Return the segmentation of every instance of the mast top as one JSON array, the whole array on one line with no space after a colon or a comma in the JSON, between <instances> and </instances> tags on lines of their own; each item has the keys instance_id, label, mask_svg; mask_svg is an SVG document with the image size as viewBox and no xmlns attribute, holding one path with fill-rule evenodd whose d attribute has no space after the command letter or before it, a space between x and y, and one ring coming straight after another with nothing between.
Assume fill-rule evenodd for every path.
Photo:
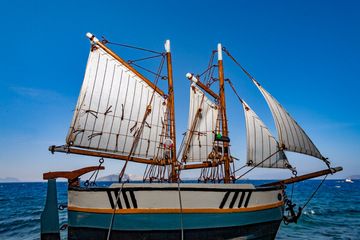
<instances>
[{"instance_id":1,"label":"mast top","mask_svg":"<svg viewBox=\"0 0 360 240\"><path fill-rule=\"evenodd\" d=\"M170 53L170 40L166 40L164 46L167 53Z\"/></svg>"},{"instance_id":2,"label":"mast top","mask_svg":"<svg viewBox=\"0 0 360 240\"><path fill-rule=\"evenodd\" d=\"M219 61L223 59L222 56L222 47L221 43L218 43L217 47L218 55L218 59Z\"/></svg>"},{"instance_id":3,"label":"mast top","mask_svg":"<svg viewBox=\"0 0 360 240\"><path fill-rule=\"evenodd\" d=\"M198 81L198 80L193 74L189 73L187 73L186 76L188 79L195 83L199 82Z\"/></svg>"},{"instance_id":4,"label":"mast top","mask_svg":"<svg viewBox=\"0 0 360 240\"><path fill-rule=\"evenodd\" d=\"M88 32L87 34L86 32L86 35L90 40L91 41L95 43L98 43L99 41L92 33Z\"/></svg>"}]
</instances>

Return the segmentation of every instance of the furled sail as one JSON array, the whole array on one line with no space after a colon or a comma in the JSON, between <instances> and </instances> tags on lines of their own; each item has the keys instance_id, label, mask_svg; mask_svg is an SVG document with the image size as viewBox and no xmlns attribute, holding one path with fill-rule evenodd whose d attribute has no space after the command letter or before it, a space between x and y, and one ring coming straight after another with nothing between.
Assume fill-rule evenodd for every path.
<instances>
[{"instance_id":1,"label":"furled sail","mask_svg":"<svg viewBox=\"0 0 360 240\"><path fill-rule=\"evenodd\" d=\"M128 155L133 145L135 137L139 132L139 139L134 150L132 152L132 156L151 159L159 155L166 128L166 99L157 92L151 87L135 73L106 52L102 48L94 46L90 53L82 86L69 132L66 141L68 145L83 148L114 153L124 155ZM141 128L148 104L151 106L151 112L146 116L143 128Z\"/></svg>"},{"instance_id":2,"label":"furled sail","mask_svg":"<svg viewBox=\"0 0 360 240\"><path fill-rule=\"evenodd\" d=\"M185 138L185 145L182 156L183 161L190 162L200 162L209 161L209 159L213 159L220 155L222 150L219 143L214 143L216 129L218 129L218 106L208 98L206 96L195 84L192 84L190 88L190 106L189 111L188 126Z\"/></svg>"},{"instance_id":3,"label":"furled sail","mask_svg":"<svg viewBox=\"0 0 360 240\"><path fill-rule=\"evenodd\" d=\"M290 151L301 153L308 155L313 156L326 161L317 148L301 127L298 124L280 104L273 96L269 93L256 81L252 79L255 84L261 92L266 100L271 110L276 126L278 134L280 146L285 150Z\"/></svg>"},{"instance_id":4,"label":"furled sail","mask_svg":"<svg viewBox=\"0 0 360 240\"><path fill-rule=\"evenodd\" d=\"M273 137L268 129L265 125L252 109L243 101L242 102L246 121L247 143L247 165L250 166L262 167L271 168L291 168L291 167L284 152L279 148L279 145L275 138Z\"/></svg>"}]
</instances>

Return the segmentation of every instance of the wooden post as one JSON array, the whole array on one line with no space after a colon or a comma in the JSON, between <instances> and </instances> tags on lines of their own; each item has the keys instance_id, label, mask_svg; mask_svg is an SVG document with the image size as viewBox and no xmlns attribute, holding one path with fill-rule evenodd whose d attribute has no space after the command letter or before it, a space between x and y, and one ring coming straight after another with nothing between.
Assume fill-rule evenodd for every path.
<instances>
[{"instance_id":1,"label":"wooden post","mask_svg":"<svg viewBox=\"0 0 360 240\"><path fill-rule=\"evenodd\" d=\"M172 149L171 150L172 154L171 159L171 181L173 182L177 182L178 178L177 168L176 149L176 143L175 122L175 118L174 97L173 79L172 66L172 61L170 47L170 40L167 40L165 43L166 56L167 62L168 84L168 106L170 117L170 137L173 143Z\"/></svg>"},{"instance_id":2,"label":"wooden post","mask_svg":"<svg viewBox=\"0 0 360 240\"><path fill-rule=\"evenodd\" d=\"M222 56L222 45L219 43L217 47L218 49L218 69L219 81L220 87L219 85L220 91L219 95L220 97L220 103L222 132L222 136L226 138L228 137L228 129L227 125L226 106L225 98L224 79L223 61ZM224 172L225 176L224 179L224 183L230 183L230 167L229 148L229 144L226 140L223 143L224 152L223 150L224 168Z\"/></svg>"}]
</instances>

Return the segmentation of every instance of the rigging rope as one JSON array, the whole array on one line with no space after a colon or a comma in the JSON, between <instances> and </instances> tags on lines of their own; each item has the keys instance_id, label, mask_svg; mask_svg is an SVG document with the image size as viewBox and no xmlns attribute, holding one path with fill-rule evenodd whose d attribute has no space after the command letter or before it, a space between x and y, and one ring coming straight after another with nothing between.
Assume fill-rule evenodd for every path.
<instances>
[{"instance_id":1,"label":"rigging rope","mask_svg":"<svg viewBox=\"0 0 360 240\"><path fill-rule=\"evenodd\" d=\"M178 171L178 175L179 177L177 178L178 192L179 201L180 207L180 219L181 235L181 240L185 239L184 238L183 220L183 213L182 200L181 196L180 181L180 168Z\"/></svg>"},{"instance_id":2,"label":"rigging rope","mask_svg":"<svg viewBox=\"0 0 360 240\"><path fill-rule=\"evenodd\" d=\"M302 208L303 210L312 199L320 188L322 184L323 184L326 179L328 175L327 173L323 179L316 189L312 194L308 200L303 206Z\"/></svg>"},{"instance_id":3,"label":"rigging rope","mask_svg":"<svg viewBox=\"0 0 360 240\"><path fill-rule=\"evenodd\" d=\"M161 54L163 53L152 50L144 48L132 46L133 45L124 44L113 42L108 41L104 36L101 37L103 38L102 42L106 44L110 44L122 47L130 48L138 50L143 51L149 52L157 54Z\"/></svg>"},{"instance_id":4,"label":"rigging rope","mask_svg":"<svg viewBox=\"0 0 360 240\"><path fill-rule=\"evenodd\" d=\"M131 64L135 62L146 60L159 57L163 56L165 54L157 54L157 55L146 57L138 59L132 60L128 60L128 63Z\"/></svg>"},{"instance_id":5,"label":"rigging rope","mask_svg":"<svg viewBox=\"0 0 360 240\"><path fill-rule=\"evenodd\" d=\"M126 182L122 182L122 184L117 195L117 197L115 203L114 209L112 214L109 227L107 235L107 240L110 240L111 233L113 225L115 215L116 211L117 206L118 208L118 203L120 196L121 193L124 185L125 183Z\"/></svg>"},{"instance_id":6,"label":"rigging rope","mask_svg":"<svg viewBox=\"0 0 360 240\"><path fill-rule=\"evenodd\" d=\"M96 186L96 182L98 174L100 170L101 165L104 163L104 159L102 158L100 158L99 161L99 165L97 170L93 172L91 176L90 175L89 179L84 182L85 187L92 186ZM93 177L95 174L94 180L92 181L90 181Z\"/></svg>"},{"instance_id":7,"label":"rigging rope","mask_svg":"<svg viewBox=\"0 0 360 240\"><path fill-rule=\"evenodd\" d=\"M279 152L281 150L278 150L272 154L260 162L244 173L235 179L236 180L240 179L242 177L254 169L258 166L260 165L267 160Z\"/></svg>"},{"instance_id":8,"label":"rigging rope","mask_svg":"<svg viewBox=\"0 0 360 240\"><path fill-rule=\"evenodd\" d=\"M257 82L255 78L253 77L252 76L239 62L235 59L225 47L222 48L222 49L236 65L240 67L243 72L252 80L255 80Z\"/></svg>"}]
</instances>

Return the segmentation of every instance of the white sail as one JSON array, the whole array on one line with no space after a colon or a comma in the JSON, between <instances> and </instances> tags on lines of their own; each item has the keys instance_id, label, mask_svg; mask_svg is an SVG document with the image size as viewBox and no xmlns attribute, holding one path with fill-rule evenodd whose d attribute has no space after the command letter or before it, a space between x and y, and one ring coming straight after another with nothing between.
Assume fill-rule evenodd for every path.
<instances>
[{"instance_id":1,"label":"white sail","mask_svg":"<svg viewBox=\"0 0 360 240\"><path fill-rule=\"evenodd\" d=\"M186 158L186 162L203 162L209 160L209 155L213 152L214 146L215 132L217 128L218 110L218 106L213 102L209 99L206 96L195 84L192 84L190 88L190 106L189 111L188 126L185 139L188 144L188 149L185 148L183 155L183 159ZM201 109L201 113L200 113L198 118L196 120L196 114L199 108ZM195 124L192 133L191 132L194 123ZM214 154L211 156L214 157Z\"/></svg>"},{"instance_id":2,"label":"white sail","mask_svg":"<svg viewBox=\"0 0 360 240\"><path fill-rule=\"evenodd\" d=\"M275 138L273 137L268 129L265 125L252 109L244 102L242 102L243 107L245 115L246 122L247 140L247 165L252 166L270 168L291 168L286 156L283 151L279 147L279 145Z\"/></svg>"},{"instance_id":3,"label":"white sail","mask_svg":"<svg viewBox=\"0 0 360 240\"><path fill-rule=\"evenodd\" d=\"M147 107L150 103L151 107L151 112L146 119L144 127L132 156L147 158L154 158L158 152L159 146L162 146L161 141L161 136L165 127L166 101L163 96L154 91L149 85L129 69L99 47L93 47L90 53L87 65L83 83L69 132L67 138L67 144L72 146L114 153L124 155L128 155L134 142L135 136L139 130Z\"/></svg>"},{"instance_id":4,"label":"white sail","mask_svg":"<svg viewBox=\"0 0 360 240\"><path fill-rule=\"evenodd\" d=\"M311 140L304 131L298 124L280 104L273 96L269 93L257 82L253 78L253 81L259 89L263 95L267 102L271 110L276 126L278 134L280 146L282 146L285 150L304 154L316 157L320 159L325 160L325 159Z\"/></svg>"}]
</instances>

